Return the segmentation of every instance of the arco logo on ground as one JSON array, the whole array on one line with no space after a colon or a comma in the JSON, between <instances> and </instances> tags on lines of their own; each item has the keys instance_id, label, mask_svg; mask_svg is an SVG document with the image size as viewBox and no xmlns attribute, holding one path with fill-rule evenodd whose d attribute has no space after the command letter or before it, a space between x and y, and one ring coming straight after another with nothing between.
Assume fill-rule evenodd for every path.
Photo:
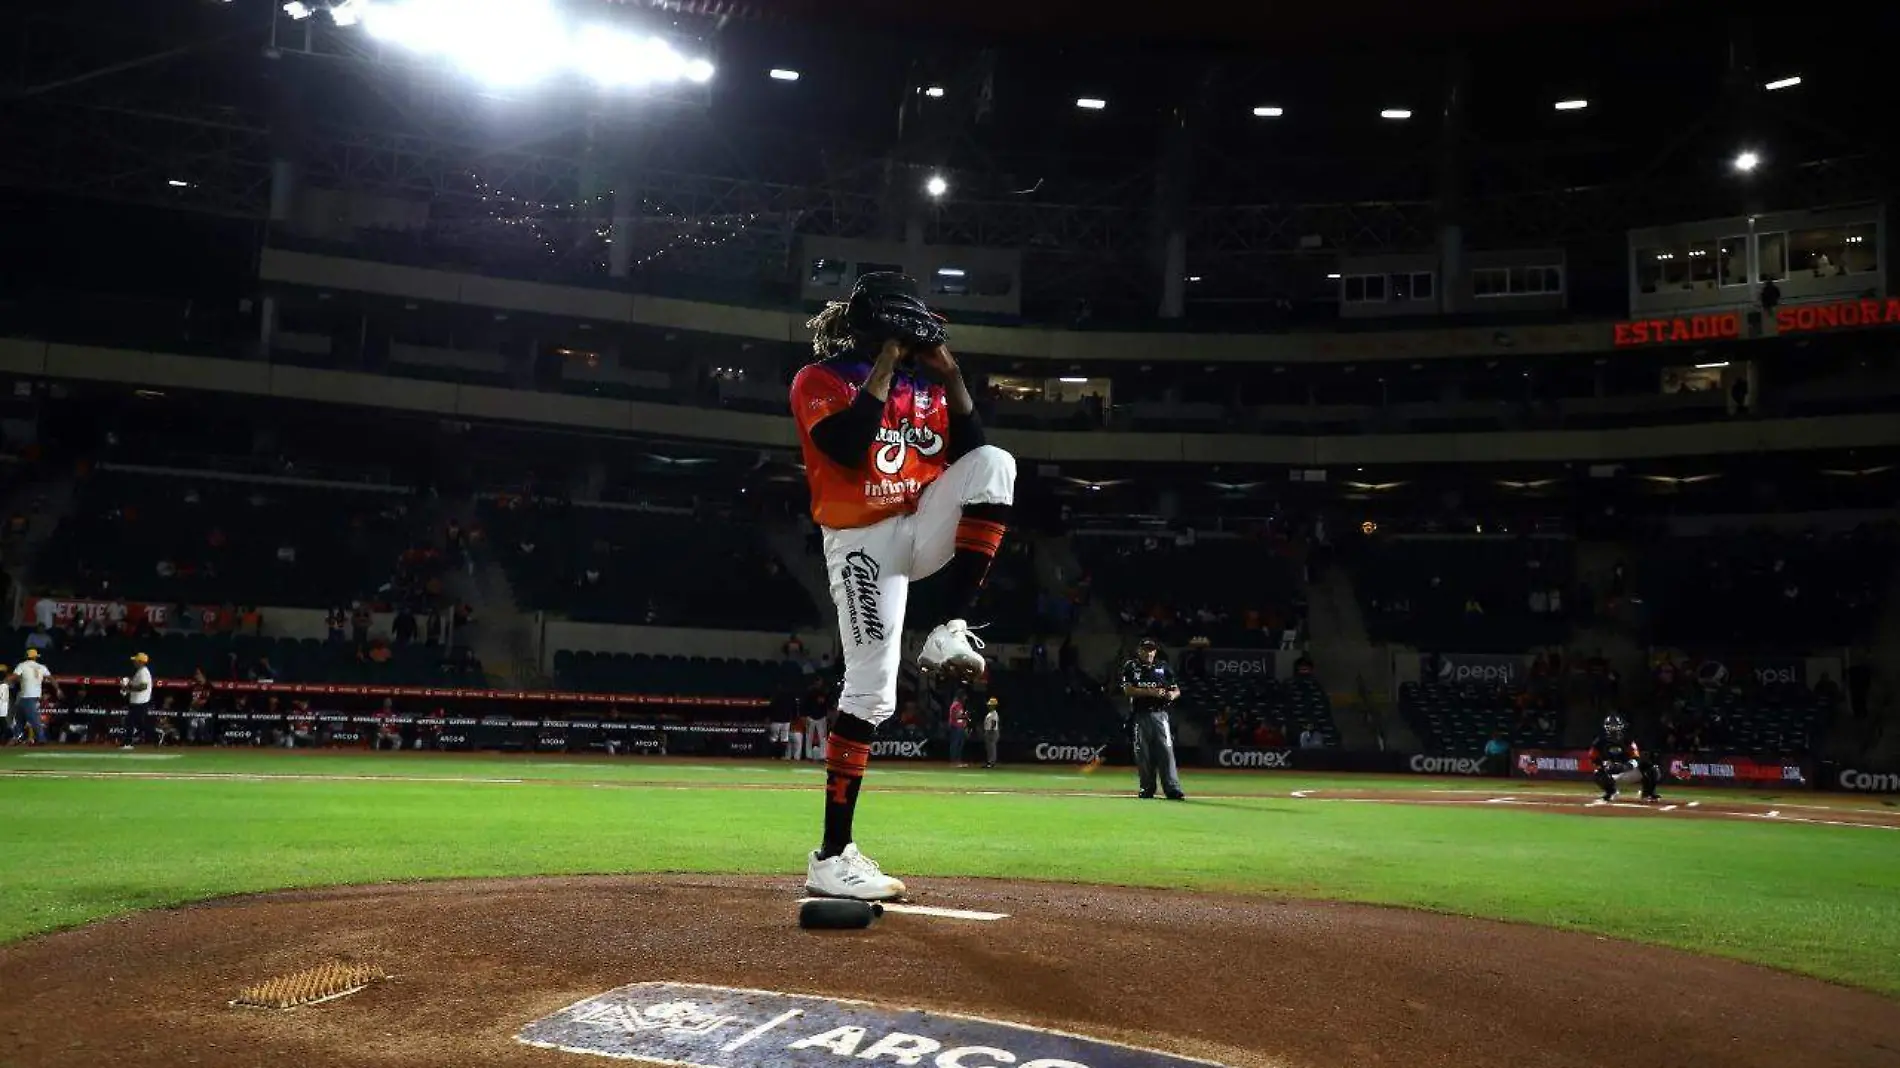
<instances>
[{"instance_id":1,"label":"arco logo on ground","mask_svg":"<svg viewBox=\"0 0 1900 1068\"><path fill-rule=\"evenodd\" d=\"M865 1002L668 982L630 984L591 998L527 1025L516 1037L521 1043L548 1049L650 1063L692 1065L702 1068L816 1068L827 1065L892 1065L949 1068L1223 1068L1212 1062L1010 1023L883 1007Z\"/></svg>"}]
</instances>

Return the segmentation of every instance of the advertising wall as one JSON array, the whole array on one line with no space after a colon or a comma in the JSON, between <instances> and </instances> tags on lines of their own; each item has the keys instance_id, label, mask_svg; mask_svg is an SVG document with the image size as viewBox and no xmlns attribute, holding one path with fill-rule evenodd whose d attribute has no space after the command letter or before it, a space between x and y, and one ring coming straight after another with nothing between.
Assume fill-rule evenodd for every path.
<instances>
[{"instance_id":1,"label":"advertising wall","mask_svg":"<svg viewBox=\"0 0 1900 1068\"><path fill-rule=\"evenodd\" d=\"M1758 788L1779 788L1806 786L1811 778L1805 765L1799 762L1784 762L1737 755L1669 754L1660 759L1665 781L1676 784ZM1563 750L1531 749L1515 751L1513 755L1513 775L1520 778L1565 781L1583 781L1591 779L1593 772L1588 750L1579 749Z\"/></svg>"},{"instance_id":2,"label":"advertising wall","mask_svg":"<svg viewBox=\"0 0 1900 1068\"><path fill-rule=\"evenodd\" d=\"M1481 654L1440 653L1421 656L1419 681L1449 685L1457 685L1467 683L1487 683L1514 685L1523 682L1527 675L1529 660L1524 656Z\"/></svg>"}]
</instances>

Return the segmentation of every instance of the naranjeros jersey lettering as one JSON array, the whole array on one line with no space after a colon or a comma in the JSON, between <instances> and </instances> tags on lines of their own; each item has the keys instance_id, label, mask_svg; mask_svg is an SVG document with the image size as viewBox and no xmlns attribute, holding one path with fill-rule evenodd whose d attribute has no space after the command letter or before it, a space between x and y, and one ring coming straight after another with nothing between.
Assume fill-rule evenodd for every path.
<instances>
[{"instance_id":1,"label":"naranjeros jersey lettering","mask_svg":"<svg viewBox=\"0 0 1900 1068\"><path fill-rule=\"evenodd\" d=\"M1124 685L1168 687L1176 684L1168 665L1158 659L1152 664L1143 666L1138 659L1130 659L1124 663L1121 678ZM1168 702L1158 698L1136 696L1131 698L1131 709L1136 713L1166 710Z\"/></svg>"},{"instance_id":2,"label":"naranjeros jersey lettering","mask_svg":"<svg viewBox=\"0 0 1900 1068\"><path fill-rule=\"evenodd\" d=\"M948 404L942 386L900 373L894 377L878 432L863 463L856 469L840 466L818 449L810 437L811 426L851 406L872 367L867 361L836 357L806 367L795 376L791 389L791 405L798 428L812 502L812 516L820 526L839 530L869 526L892 516L914 513L923 490L940 476L948 464Z\"/></svg>"}]
</instances>

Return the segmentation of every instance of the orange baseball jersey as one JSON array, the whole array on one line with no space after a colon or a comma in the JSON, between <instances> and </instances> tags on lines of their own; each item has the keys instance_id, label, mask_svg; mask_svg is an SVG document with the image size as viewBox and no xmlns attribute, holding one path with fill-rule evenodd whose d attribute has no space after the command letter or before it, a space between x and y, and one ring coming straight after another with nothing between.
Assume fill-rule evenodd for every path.
<instances>
[{"instance_id":1,"label":"orange baseball jersey","mask_svg":"<svg viewBox=\"0 0 1900 1068\"><path fill-rule=\"evenodd\" d=\"M812 517L822 528L843 529L866 527L890 517L914 513L920 495L947 467L948 402L942 386L902 373L895 374L879 430L862 463L856 468L841 467L816 446L810 435L812 425L851 406L871 368L870 362L841 356L812 364L797 373L791 387L791 406L798 428L810 491Z\"/></svg>"}]
</instances>

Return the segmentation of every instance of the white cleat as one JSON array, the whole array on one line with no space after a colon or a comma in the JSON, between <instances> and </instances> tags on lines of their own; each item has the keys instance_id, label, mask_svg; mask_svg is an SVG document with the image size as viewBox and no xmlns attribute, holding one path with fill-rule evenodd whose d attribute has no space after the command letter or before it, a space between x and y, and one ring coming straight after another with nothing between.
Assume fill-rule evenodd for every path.
<instances>
[{"instance_id":1,"label":"white cleat","mask_svg":"<svg viewBox=\"0 0 1900 1068\"><path fill-rule=\"evenodd\" d=\"M907 892L902 881L882 873L877 863L864 856L855 844L850 844L837 856L822 860L814 850L808 862L807 891L815 896L856 899L866 901L884 901L899 898Z\"/></svg>"},{"instance_id":2,"label":"white cleat","mask_svg":"<svg viewBox=\"0 0 1900 1068\"><path fill-rule=\"evenodd\" d=\"M964 620L953 619L933 629L927 637L919 655L918 667L927 674L947 671L969 678L979 678L988 667L981 651L985 646L984 642L972 632Z\"/></svg>"}]
</instances>

